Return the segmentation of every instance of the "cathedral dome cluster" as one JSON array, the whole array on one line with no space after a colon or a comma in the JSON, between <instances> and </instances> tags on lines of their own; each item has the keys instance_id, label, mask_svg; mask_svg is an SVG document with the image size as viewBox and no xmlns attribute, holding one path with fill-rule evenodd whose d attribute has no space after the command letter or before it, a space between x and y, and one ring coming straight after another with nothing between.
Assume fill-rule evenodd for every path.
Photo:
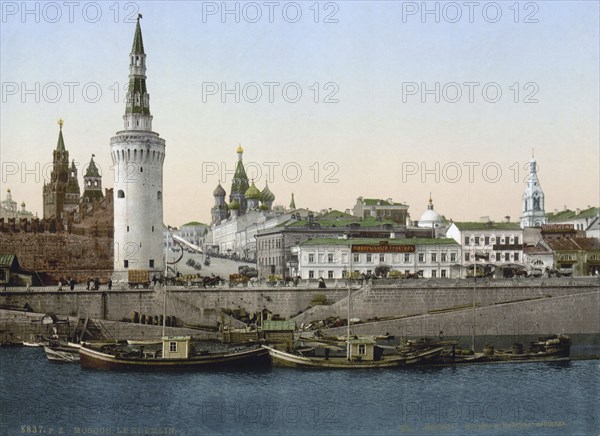
<instances>
[{"instance_id":1,"label":"cathedral dome cluster","mask_svg":"<svg viewBox=\"0 0 600 436\"><path fill-rule=\"evenodd\" d=\"M240 216L245 214L249 211L255 210L265 212L271 211L275 196L270 190L267 183L262 191L258 189L254 182L250 183L243 164L243 149L240 144L236 151L238 158L229 197L229 204L225 201L227 194L220 182L213 192L215 203L211 210L212 224L217 225L226 220L232 216Z\"/></svg>"}]
</instances>

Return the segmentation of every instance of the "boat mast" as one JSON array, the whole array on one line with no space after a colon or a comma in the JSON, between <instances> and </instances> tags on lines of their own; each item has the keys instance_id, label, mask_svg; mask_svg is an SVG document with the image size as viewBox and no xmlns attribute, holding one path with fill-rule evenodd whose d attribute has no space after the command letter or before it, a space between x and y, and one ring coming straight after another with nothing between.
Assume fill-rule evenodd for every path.
<instances>
[{"instance_id":1,"label":"boat mast","mask_svg":"<svg viewBox=\"0 0 600 436\"><path fill-rule=\"evenodd\" d=\"M477 252L475 247L474 254L474 282L472 300L472 349L474 353L475 351L475 296L476 288L477 260Z\"/></svg>"},{"instance_id":2,"label":"boat mast","mask_svg":"<svg viewBox=\"0 0 600 436\"><path fill-rule=\"evenodd\" d=\"M348 299L347 318L347 360L351 360L351 354L350 335L350 316L351 312L350 308L351 300L351 290L349 285L348 288L348 294L347 301Z\"/></svg>"},{"instance_id":3,"label":"boat mast","mask_svg":"<svg viewBox=\"0 0 600 436\"><path fill-rule=\"evenodd\" d=\"M170 230L170 226L167 226L167 231L165 249L165 273L164 278L163 301L163 315L162 332L162 336L165 337L166 315L166 295L168 267L168 261L167 263L168 255L168 249Z\"/></svg>"}]
</instances>

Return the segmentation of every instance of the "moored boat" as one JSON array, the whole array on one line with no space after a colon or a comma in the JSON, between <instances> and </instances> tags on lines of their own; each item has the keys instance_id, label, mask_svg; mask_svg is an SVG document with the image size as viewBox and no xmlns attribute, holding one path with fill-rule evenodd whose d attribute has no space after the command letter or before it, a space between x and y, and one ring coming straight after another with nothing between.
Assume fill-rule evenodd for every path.
<instances>
[{"instance_id":1,"label":"moored boat","mask_svg":"<svg viewBox=\"0 0 600 436\"><path fill-rule=\"evenodd\" d=\"M46 345L44 349L46 356L50 361L75 363L80 361L79 348L75 347L59 345Z\"/></svg>"},{"instance_id":2,"label":"moored boat","mask_svg":"<svg viewBox=\"0 0 600 436\"><path fill-rule=\"evenodd\" d=\"M268 350L258 347L245 347L241 349L231 349L224 351L213 352L206 350L198 350L190 344L191 339L188 335L184 337L162 337L162 349L144 350L143 345L137 349L120 349L113 346L105 346L98 348L88 345L83 345L80 349L80 363L82 367L101 369L147 370L190 369L204 369L237 366L249 367L258 366L267 366L269 362Z\"/></svg>"},{"instance_id":3,"label":"moored boat","mask_svg":"<svg viewBox=\"0 0 600 436\"><path fill-rule=\"evenodd\" d=\"M443 346L435 346L413 350L396 349L393 353L385 354L383 347L376 345L376 341L371 338L355 338L348 341L346 356L336 356L330 357L329 348L325 347L325 357L301 355L302 348L298 348L293 352L283 351L271 346L262 345L268 350L273 366L305 368L340 369L365 369L399 367L417 364L435 358L444 350ZM307 350L314 350L310 346Z\"/></svg>"}]
</instances>

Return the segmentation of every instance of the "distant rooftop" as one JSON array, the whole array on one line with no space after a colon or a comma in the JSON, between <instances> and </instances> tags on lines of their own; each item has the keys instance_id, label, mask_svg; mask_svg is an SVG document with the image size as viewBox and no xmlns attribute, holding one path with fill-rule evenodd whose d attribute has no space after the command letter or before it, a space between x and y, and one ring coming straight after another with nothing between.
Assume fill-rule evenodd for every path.
<instances>
[{"instance_id":1,"label":"distant rooftop","mask_svg":"<svg viewBox=\"0 0 600 436\"><path fill-rule=\"evenodd\" d=\"M458 243L454 239L448 238L400 238L396 239L376 238L349 238L345 239L335 238L315 238L306 241L301 244L302 246L319 245L380 245L381 242L385 242L389 245L453 245L458 246Z\"/></svg>"},{"instance_id":2,"label":"distant rooftop","mask_svg":"<svg viewBox=\"0 0 600 436\"><path fill-rule=\"evenodd\" d=\"M365 206L375 206L379 205L386 206L407 206L406 204L395 202L390 202L386 200L380 199L375 199L363 198L362 201Z\"/></svg>"},{"instance_id":3,"label":"distant rooftop","mask_svg":"<svg viewBox=\"0 0 600 436\"><path fill-rule=\"evenodd\" d=\"M553 222L566 221L575 219L590 218L600 215L600 208L596 207L592 207L580 211L580 212L569 210L569 209L555 213L547 213L548 221Z\"/></svg>"},{"instance_id":4,"label":"distant rooftop","mask_svg":"<svg viewBox=\"0 0 600 436\"><path fill-rule=\"evenodd\" d=\"M520 224L513 222L502 222L498 223L494 222L453 222L460 230L521 230Z\"/></svg>"}]
</instances>

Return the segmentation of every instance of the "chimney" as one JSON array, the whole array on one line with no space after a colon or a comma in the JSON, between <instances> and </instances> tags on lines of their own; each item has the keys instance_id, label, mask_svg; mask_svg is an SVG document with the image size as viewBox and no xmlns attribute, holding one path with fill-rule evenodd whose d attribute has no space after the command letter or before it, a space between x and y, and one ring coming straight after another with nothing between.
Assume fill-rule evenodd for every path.
<instances>
[{"instance_id":1,"label":"chimney","mask_svg":"<svg viewBox=\"0 0 600 436\"><path fill-rule=\"evenodd\" d=\"M510 216L505 216L506 222L509 223L510 223Z\"/></svg>"},{"instance_id":2,"label":"chimney","mask_svg":"<svg viewBox=\"0 0 600 436\"><path fill-rule=\"evenodd\" d=\"M576 208L575 215L579 215L580 213L580 208Z\"/></svg>"},{"instance_id":3,"label":"chimney","mask_svg":"<svg viewBox=\"0 0 600 436\"><path fill-rule=\"evenodd\" d=\"M567 206L565 204L563 207L564 212L565 211L567 210Z\"/></svg>"}]
</instances>

